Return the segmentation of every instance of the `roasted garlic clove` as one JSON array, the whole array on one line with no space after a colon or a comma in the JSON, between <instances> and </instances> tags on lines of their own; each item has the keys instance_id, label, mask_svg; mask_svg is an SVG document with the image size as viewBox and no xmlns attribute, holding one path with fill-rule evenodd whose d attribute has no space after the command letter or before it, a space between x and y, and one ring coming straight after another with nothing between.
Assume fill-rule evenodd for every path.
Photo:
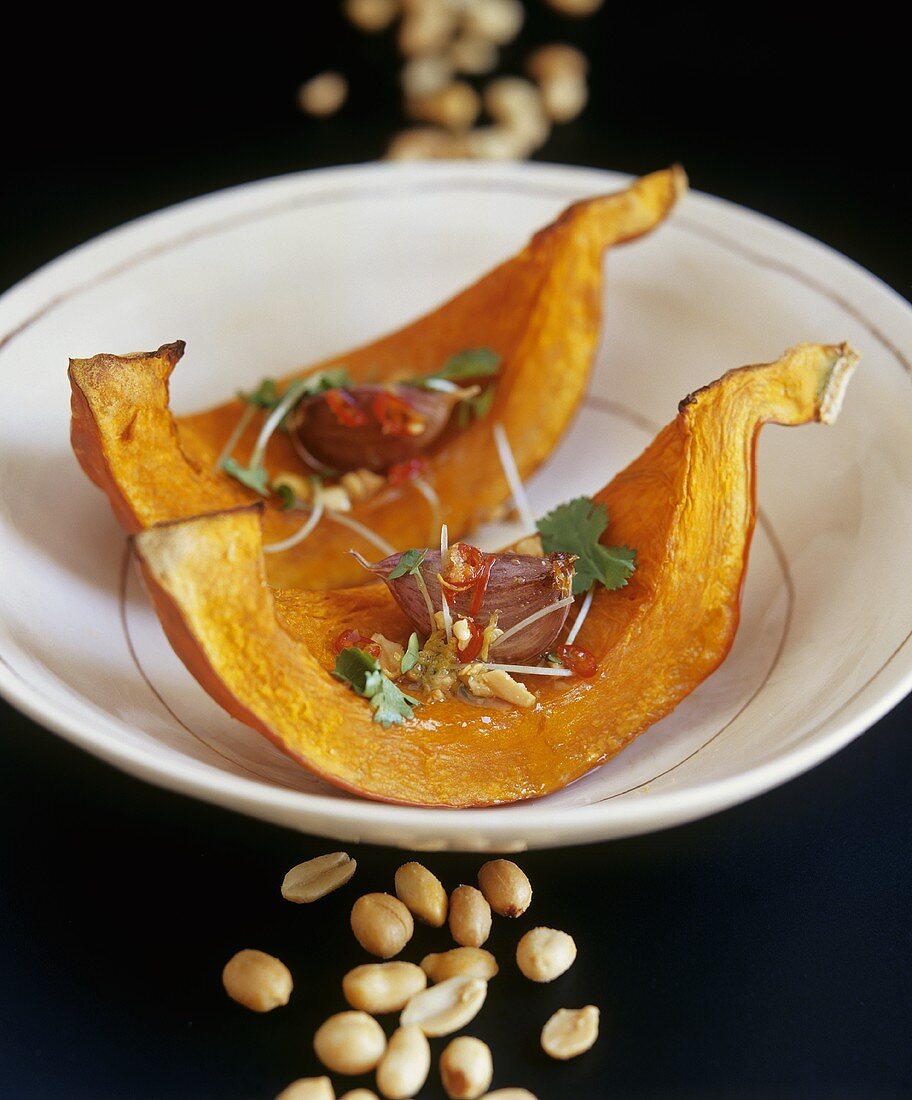
<instances>
[{"instance_id":1,"label":"roasted garlic clove","mask_svg":"<svg viewBox=\"0 0 912 1100\"><path fill-rule=\"evenodd\" d=\"M434 628L428 605L436 612L441 610L443 590L453 617L470 616L482 626L496 613L498 626L505 634L491 646L490 660L499 663L526 663L539 657L554 643L568 615L572 581L572 558L564 553L540 557L509 552L485 555L485 573L473 584L460 590L441 582L441 552L429 549L417 569L421 579L412 571L391 579L402 559L403 553L394 554L368 568L384 580L394 598L421 634L428 636ZM553 604L558 605L549 613L542 615L514 634L509 634L511 628ZM458 551L458 543L450 552Z\"/></svg>"},{"instance_id":2,"label":"roasted garlic clove","mask_svg":"<svg viewBox=\"0 0 912 1100\"><path fill-rule=\"evenodd\" d=\"M363 385L331 390L303 399L287 419L290 438L302 457L338 471L365 469L380 473L423 452L434 442L444 429L454 408L464 397L464 391L442 392L404 384L391 383L383 385Z\"/></svg>"}]
</instances>

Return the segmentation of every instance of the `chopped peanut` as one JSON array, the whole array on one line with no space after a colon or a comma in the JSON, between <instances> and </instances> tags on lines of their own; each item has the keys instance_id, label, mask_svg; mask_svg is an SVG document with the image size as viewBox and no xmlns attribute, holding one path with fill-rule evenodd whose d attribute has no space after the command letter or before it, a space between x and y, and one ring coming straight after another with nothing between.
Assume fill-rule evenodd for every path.
<instances>
[{"instance_id":1,"label":"chopped peanut","mask_svg":"<svg viewBox=\"0 0 912 1100\"><path fill-rule=\"evenodd\" d=\"M483 683L492 691L495 696L519 707L526 708L533 706L536 702L536 696L521 683L517 681L505 671L498 669L486 670L481 678Z\"/></svg>"},{"instance_id":2,"label":"chopped peanut","mask_svg":"<svg viewBox=\"0 0 912 1100\"><path fill-rule=\"evenodd\" d=\"M464 618L456 620L453 624L453 634L456 639L457 647L460 651L464 651L471 642L473 637L469 621Z\"/></svg>"},{"instance_id":3,"label":"chopped peanut","mask_svg":"<svg viewBox=\"0 0 912 1100\"><path fill-rule=\"evenodd\" d=\"M312 488L308 479L292 472L284 471L272 480L273 488L287 487L298 501L307 502L312 498Z\"/></svg>"},{"instance_id":4,"label":"chopped peanut","mask_svg":"<svg viewBox=\"0 0 912 1100\"><path fill-rule=\"evenodd\" d=\"M377 643L381 648L380 661L382 671L392 679L396 679L401 673L401 664L405 649L398 643L387 638L380 632L371 635L371 640Z\"/></svg>"},{"instance_id":5,"label":"chopped peanut","mask_svg":"<svg viewBox=\"0 0 912 1100\"><path fill-rule=\"evenodd\" d=\"M351 501L347 492L341 485L337 485L322 489L321 494L321 499L324 506L327 510L332 511L347 512L351 510Z\"/></svg>"},{"instance_id":6,"label":"chopped peanut","mask_svg":"<svg viewBox=\"0 0 912 1100\"><path fill-rule=\"evenodd\" d=\"M513 549L515 553L520 554L538 556L544 556L544 552L540 534L536 534L525 537L514 544Z\"/></svg>"},{"instance_id":7,"label":"chopped peanut","mask_svg":"<svg viewBox=\"0 0 912 1100\"><path fill-rule=\"evenodd\" d=\"M387 481L381 476L366 468L354 470L341 475L340 484L346 491L350 499L356 501L364 501L375 495L383 488Z\"/></svg>"}]
</instances>

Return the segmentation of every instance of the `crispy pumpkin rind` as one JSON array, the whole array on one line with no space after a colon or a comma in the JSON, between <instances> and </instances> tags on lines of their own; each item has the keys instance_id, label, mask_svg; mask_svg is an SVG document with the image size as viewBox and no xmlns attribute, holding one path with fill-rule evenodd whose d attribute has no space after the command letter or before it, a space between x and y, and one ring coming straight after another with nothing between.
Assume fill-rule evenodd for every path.
<instances>
[{"instance_id":1,"label":"crispy pumpkin rind","mask_svg":"<svg viewBox=\"0 0 912 1100\"><path fill-rule=\"evenodd\" d=\"M627 587L612 592L599 588L578 640L600 663L594 679L526 680L540 700L534 710L492 709L482 726L478 709L456 698L418 707L415 719L386 730L372 722L367 703L331 677L331 640L348 627L404 639L412 628L383 585L327 592L270 589L266 580L259 509L250 507L145 530L134 539L150 592L171 644L205 689L232 714L269 737L304 765L340 786L375 798L423 805L482 806L535 797L561 788L612 756L677 705L723 661L738 626L740 593L755 520L755 445L760 426L769 421L787 425L834 421L857 356L846 346L803 345L773 363L737 369L682 401L678 414L641 455L595 497L609 507L611 540L637 548L637 568Z\"/></svg>"},{"instance_id":2,"label":"crispy pumpkin rind","mask_svg":"<svg viewBox=\"0 0 912 1100\"><path fill-rule=\"evenodd\" d=\"M299 373L343 365L354 381L381 381L432 374L452 355L467 348L490 346L503 360L489 415L463 429L450 428L428 453L426 479L437 494L452 537L460 537L490 515L511 493L498 463L490 425L503 423L522 476L527 478L549 454L567 427L583 394L599 336L602 295L602 256L606 249L646 234L665 218L687 185L683 170L674 168L641 178L625 191L575 203L521 251L445 304L397 332ZM185 348L180 341L150 353L126 356L102 355L71 361L72 446L87 475L105 491L119 520L128 531L254 502L257 496L217 468L217 458L245 408L237 399L194 416L173 417L169 409L168 379ZM362 582L364 572L343 552L352 546L373 557L377 548L331 520L322 522L303 544L268 557L268 573L272 583L324 589ZM415 486L406 482L354 506L351 516L399 549L427 542L435 519L430 506ZM270 442L265 461L270 472L306 472L285 434L275 433ZM268 501L263 520L266 543L286 539L302 522L301 512L287 513ZM234 456L246 463L263 418L257 416L235 449Z\"/></svg>"}]
</instances>

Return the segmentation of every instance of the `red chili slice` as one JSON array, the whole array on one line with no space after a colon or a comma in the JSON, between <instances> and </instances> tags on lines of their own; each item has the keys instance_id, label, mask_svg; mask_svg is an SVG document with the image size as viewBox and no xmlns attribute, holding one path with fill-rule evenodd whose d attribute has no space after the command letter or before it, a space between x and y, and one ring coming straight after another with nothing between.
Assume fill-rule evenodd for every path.
<instances>
[{"instance_id":1,"label":"red chili slice","mask_svg":"<svg viewBox=\"0 0 912 1100\"><path fill-rule=\"evenodd\" d=\"M338 423L346 427L363 427L367 422L367 414L360 407L352 395L343 389L333 389L328 391L323 395L327 405L334 415Z\"/></svg>"},{"instance_id":2,"label":"red chili slice","mask_svg":"<svg viewBox=\"0 0 912 1100\"><path fill-rule=\"evenodd\" d=\"M469 641L464 649L461 649L457 643L456 649L456 655L461 663L467 664L476 659L482 648L484 631L474 622L470 620L466 620L468 624L471 636Z\"/></svg>"},{"instance_id":3,"label":"red chili slice","mask_svg":"<svg viewBox=\"0 0 912 1100\"><path fill-rule=\"evenodd\" d=\"M461 592L466 591L474 586L480 581L486 565L486 556L476 547L463 543L456 543L449 549L444 567L440 577L441 582L452 591Z\"/></svg>"},{"instance_id":4,"label":"red chili slice","mask_svg":"<svg viewBox=\"0 0 912 1100\"><path fill-rule=\"evenodd\" d=\"M371 407L374 416L384 435L401 436L421 435L426 429L426 422L409 403L392 393L382 390L374 396Z\"/></svg>"},{"instance_id":5,"label":"red chili slice","mask_svg":"<svg viewBox=\"0 0 912 1100\"><path fill-rule=\"evenodd\" d=\"M333 647L336 654L340 654L344 648L358 648L379 659L381 652L380 646L369 637L365 636L355 629L343 630L336 638Z\"/></svg>"},{"instance_id":6,"label":"red chili slice","mask_svg":"<svg viewBox=\"0 0 912 1100\"><path fill-rule=\"evenodd\" d=\"M474 617L480 613L486 592L491 571L494 560L494 556L486 556L485 564L480 575L475 583L469 609L469 614Z\"/></svg>"},{"instance_id":7,"label":"red chili slice","mask_svg":"<svg viewBox=\"0 0 912 1100\"><path fill-rule=\"evenodd\" d=\"M389 467L387 475L388 480L391 485L398 485L423 475L427 468L427 461L420 457L414 457Z\"/></svg>"},{"instance_id":8,"label":"red chili slice","mask_svg":"<svg viewBox=\"0 0 912 1100\"><path fill-rule=\"evenodd\" d=\"M562 644L557 647L556 652L566 667L570 668L576 675L582 678L591 678L597 673L598 663L594 655L584 648L573 645Z\"/></svg>"}]
</instances>

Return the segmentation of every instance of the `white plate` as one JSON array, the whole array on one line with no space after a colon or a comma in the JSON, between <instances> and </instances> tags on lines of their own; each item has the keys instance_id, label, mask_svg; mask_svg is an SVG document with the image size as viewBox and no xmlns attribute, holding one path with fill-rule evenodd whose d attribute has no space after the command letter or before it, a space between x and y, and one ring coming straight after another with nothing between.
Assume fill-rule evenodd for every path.
<instances>
[{"instance_id":1,"label":"white plate","mask_svg":"<svg viewBox=\"0 0 912 1100\"><path fill-rule=\"evenodd\" d=\"M739 636L725 665L678 708L621 755L564 791L537 802L486 810L426 810L373 803L342 794L310 776L211 702L174 656L124 555L124 539L103 498L79 470L68 445L67 357L151 348L180 337L189 349L174 378L173 401L181 412L209 404L235 389L364 341L424 311L512 252L570 201L626 183L611 173L540 165L373 165L289 176L205 197L130 224L61 257L0 299L0 578L0 691L30 716L120 768L162 785L308 832L420 849L517 849L630 835L697 818L779 784L835 752L894 705L912 686L912 586L908 584L912 518L912 309L866 271L793 230L708 196L695 194L651 237L610 254L604 335L588 399L570 434L529 488L537 509L600 485L640 450L685 394L735 365L772 359L796 341L851 341L864 355L835 428L766 429L759 452L760 521L752 553Z\"/></svg>"}]
</instances>

